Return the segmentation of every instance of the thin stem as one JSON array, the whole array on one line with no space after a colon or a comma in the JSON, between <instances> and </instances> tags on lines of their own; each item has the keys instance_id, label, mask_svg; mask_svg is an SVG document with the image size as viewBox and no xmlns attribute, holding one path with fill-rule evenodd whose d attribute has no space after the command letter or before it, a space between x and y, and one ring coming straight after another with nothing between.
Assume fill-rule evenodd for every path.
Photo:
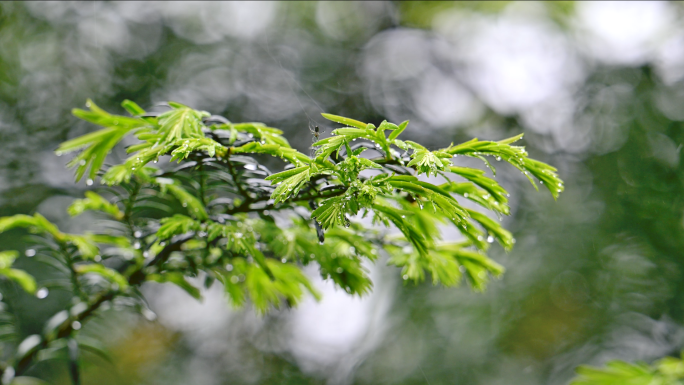
<instances>
[{"instance_id":1,"label":"thin stem","mask_svg":"<svg viewBox=\"0 0 684 385\"><path fill-rule=\"evenodd\" d=\"M260 199L255 199L248 201L246 201L239 206L225 211L226 214L232 214L244 212L258 212L266 210L271 210L275 208L283 208L288 206L285 204L276 205L274 202L263 207L256 208L250 207L253 204L269 200L271 198L262 198ZM297 202L308 201L312 199L321 199L333 197L341 195L345 193L347 189L344 188L337 191L326 193L321 193L309 195L299 195L290 199L289 202Z\"/></svg>"},{"instance_id":2,"label":"thin stem","mask_svg":"<svg viewBox=\"0 0 684 385\"><path fill-rule=\"evenodd\" d=\"M134 237L134 226L132 218L132 211L134 207L137 197L142 187L142 184L136 181L133 187L133 189L129 195L129 199L126 201L123 221L128 225L129 231L131 236Z\"/></svg>"},{"instance_id":3,"label":"thin stem","mask_svg":"<svg viewBox=\"0 0 684 385\"><path fill-rule=\"evenodd\" d=\"M47 348L52 341L70 336L74 330L73 326L76 322L83 323L88 318L105 302L114 298L119 293L113 292L107 292L95 298L92 302L88 303L86 310L74 315L60 324L56 329L59 331L55 334L49 335L45 335L42 339L40 343L25 355L14 365L16 375L19 375L26 371L37 354L43 349Z\"/></svg>"},{"instance_id":4,"label":"thin stem","mask_svg":"<svg viewBox=\"0 0 684 385\"><path fill-rule=\"evenodd\" d=\"M204 172L204 165L202 159L198 160L199 167L198 165L199 177L199 194L202 205L206 207L207 204L205 194L205 187L206 179L205 181L206 176Z\"/></svg>"},{"instance_id":5,"label":"thin stem","mask_svg":"<svg viewBox=\"0 0 684 385\"><path fill-rule=\"evenodd\" d=\"M229 172L240 194L245 198L245 202L250 201L251 199L250 195L244 190L242 184L240 183L238 175L229 159L227 163L229 171Z\"/></svg>"},{"instance_id":6,"label":"thin stem","mask_svg":"<svg viewBox=\"0 0 684 385\"><path fill-rule=\"evenodd\" d=\"M61 242L58 242L60 251L64 257L68 268L70 272L70 279L75 292L82 301L87 301L88 297L86 293L82 289L80 283L78 279L78 274L74 267L73 260L70 254L67 250L65 245Z\"/></svg>"}]
</instances>

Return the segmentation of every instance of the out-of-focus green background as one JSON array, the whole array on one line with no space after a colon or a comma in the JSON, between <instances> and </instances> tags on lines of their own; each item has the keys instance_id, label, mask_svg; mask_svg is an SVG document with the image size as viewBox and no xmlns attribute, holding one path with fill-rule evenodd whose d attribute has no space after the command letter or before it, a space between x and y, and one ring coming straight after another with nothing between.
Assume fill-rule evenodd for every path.
<instances>
[{"instance_id":1,"label":"out-of-focus green background","mask_svg":"<svg viewBox=\"0 0 684 385\"><path fill-rule=\"evenodd\" d=\"M435 148L475 137L498 140L521 132L531 156L557 166L567 188L558 201L532 188L520 174L502 164L496 178L511 191L513 215L503 221L518 240L512 253L494 247L491 255L509 270L483 294L424 285L403 285L396 269L379 265L371 268L376 291L365 299L351 298L320 281L325 300L260 318L248 311L232 311L216 286L207 292L201 305L174 288L158 285L143 288L157 317L153 322L115 307L84 327L83 333L104 340L114 362L84 355L84 384L489 384L567 384L578 364L600 364L610 359L650 360L677 353L684 345L684 168L681 158L684 128L684 6L669 2L491 2L48 2L0 2L0 216L39 211L68 230L87 230L92 218L69 219L63 210L88 187L74 184L65 159L52 154L59 142L94 129L69 114L89 97L105 109L122 113L119 102L127 97L146 107L169 99L226 116L232 121L260 121L285 130L287 138L303 152L311 142L310 123L331 129L318 115L323 111L371 122L411 120L406 136ZM39 331L46 319L70 298L57 290L41 301L2 287L5 303L20 315L19 328L23 336ZM65 362L46 361L29 373L55 384L69 384ZM27 249L25 233L13 232L0 235L0 249ZM49 270L24 257L17 262L43 280L49 279Z\"/></svg>"}]
</instances>

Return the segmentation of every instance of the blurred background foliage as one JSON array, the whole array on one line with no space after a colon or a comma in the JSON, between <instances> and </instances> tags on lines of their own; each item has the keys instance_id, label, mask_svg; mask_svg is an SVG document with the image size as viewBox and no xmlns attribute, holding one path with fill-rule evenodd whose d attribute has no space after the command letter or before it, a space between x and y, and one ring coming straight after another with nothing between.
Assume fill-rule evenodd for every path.
<instances>
[{"instance_id":1,"label":"blurred background foliage","mask_svg":"<svg viewBox=\"0 0 684 385\"><path fill-rule=\"evenodd\" d=\"M518 240L513 252L494 249L492 254L508 271L482 295L467 290L403 285L396 271L380 263L371 268L375 283L374 294L359 300L318 281L325 300L263 317L230 309L219 290L208 290L201 305L175 288L152 284L144 289L156 314L145 320L114 307L82 330L82 334L104 338L112 362L95 355L83 355L85 384L566 384L579 364L599 365L613 359L654 361L684 348L684 171L680 154L684 140L684 6L673 2L444 2L0 2L0 216L39 211L66 231L78 232L91 226L92 217L67 218L65 207L88 187L77 183L53 151L60 142L94 129L69 114L90 96L104 109L124 113L118 103L126 98L148 107L168 99L227 116L231 121L260 121L283 129L290 142L302 152L311 144L310 123L331 130L318 113L325 111L370 122L412 120L404 136L436 148L475 137L497 140L523 132L530 156L557 166L567 188L556 203L543 192L534 194L518 172L501 172L496 177L511 193L512 216L503 220ZM19 314L20 335L38 332L49 315L70 298L55 290L44 299L30 298L0 281L4 305ZM69 384L66 363L47 360L29 373L55 384ZM2 249L27 249L27 234L17 231L0 235ZM17 263L43 280L49 279L49 271L24 256Z\"/></svg>"}]
</instances>

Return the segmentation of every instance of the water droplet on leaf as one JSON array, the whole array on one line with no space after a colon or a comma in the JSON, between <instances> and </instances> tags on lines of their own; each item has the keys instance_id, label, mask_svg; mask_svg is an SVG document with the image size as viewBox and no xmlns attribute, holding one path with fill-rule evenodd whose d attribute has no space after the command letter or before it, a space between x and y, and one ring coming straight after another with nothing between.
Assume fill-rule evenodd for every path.
<instances>
[{"instance_id":1,"label":"water droplet on leaf","mask_svg":"<svg viewBox=\"0 0 684 385\"><path fill-rule=\"evenodd\" d=\"M47 288L43 287L44 288L40 288L36 293L36 297L40 299L44 299L45 298L49 295L49 291Z\"/></svg>"}]
</instances>

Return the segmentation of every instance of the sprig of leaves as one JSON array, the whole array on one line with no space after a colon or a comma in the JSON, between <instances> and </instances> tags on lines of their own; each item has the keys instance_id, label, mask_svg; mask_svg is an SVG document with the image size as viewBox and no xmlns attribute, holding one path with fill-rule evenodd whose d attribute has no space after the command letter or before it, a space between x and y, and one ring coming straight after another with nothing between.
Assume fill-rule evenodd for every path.
<instances>
[{"instance_id":1,"label":"sprig of leaves","mask_svg":"<svg viewBox=\"0 0 684 385\"><path fill-rule=\"evenodd\" d=\"M76 178L100 176L108 193L87 192L67 209L72 216L88 211L102 212L105 219L116 223L104 233L66 234L39 214L0 218L0 232L22 227L42 237L41 259L50 264L67 284L61 285L82 301L78 305L53 315L42 335L29 337L20 346L20 356L13 365L20 373L49 345L77 334L72 322L85 322L102 303L121 297L142 313L147 307L137 288L146 281L176 285L195 298L201 298L201 291L194 282L204 278L206 288L219 281L234 306L250 304L262 314L272 308L296 305L306 295L321 297L302 268L314 265L321 276L353 296L367 294L373 286L365 264L377 261L381 255L389 256L388 262L398 267L404 280L454 286L467 281L474 290L483 291L491 278L500 276L505 269L485 254L495 239L506 251L514 245L513 235L488 215L464 203L468 199L496 215L509 215L507 192L481 170L459 166L456 155L474 156L488 163L487 156L505 159L531 178L536 177L548 187L555 199L563 188L554 168L529 158L523 147L510 145L522 136L495 142L474 140L440 149L429 149L416 142L399 140L410 122L373 124L326 113L322 116L345 127L334 129L331 136L315 142L316 152L312 158L293 149L280 130L257 122L238 123L170 101L169 110L155 117L129 100L121 105L131 116L109 114L89 101L90 111L74 110L75 116L105 128L65 142L57 151L62 153L79 151L68 165L75 168ZM9 251L0 253L0 274L34 293L38 285L27 273L10 268L18 253ZM139 141L125 149L130 156L123 162L102 170L107 154L128 134ZM254 153L281 158L286 166L275 174L253 158ZM441 239L442 227L454 226L464 237L461 242ZM170 156L173 167L153 167L162 156ZM365 226L355 219L370 215L375 226ZM439 185L426 180L429 176L444 178Z\"/></svg>"},{"instance_id":2,"label":"sprig of leaves","mask_svg":"<svg viewBox=\"0 0 684 385\"><path fill-rule=\"evenodd\" d=\"M587 366L580 366L577 370L578 375L571 383L571 385L620 385L624 384L635 385L680 385L684 380L684 363L681 358L671 357L666 357L650 365L643 362L629 363L617 360L608 362L605 366L600 368Z\"/></svg>"}]
</instances>

